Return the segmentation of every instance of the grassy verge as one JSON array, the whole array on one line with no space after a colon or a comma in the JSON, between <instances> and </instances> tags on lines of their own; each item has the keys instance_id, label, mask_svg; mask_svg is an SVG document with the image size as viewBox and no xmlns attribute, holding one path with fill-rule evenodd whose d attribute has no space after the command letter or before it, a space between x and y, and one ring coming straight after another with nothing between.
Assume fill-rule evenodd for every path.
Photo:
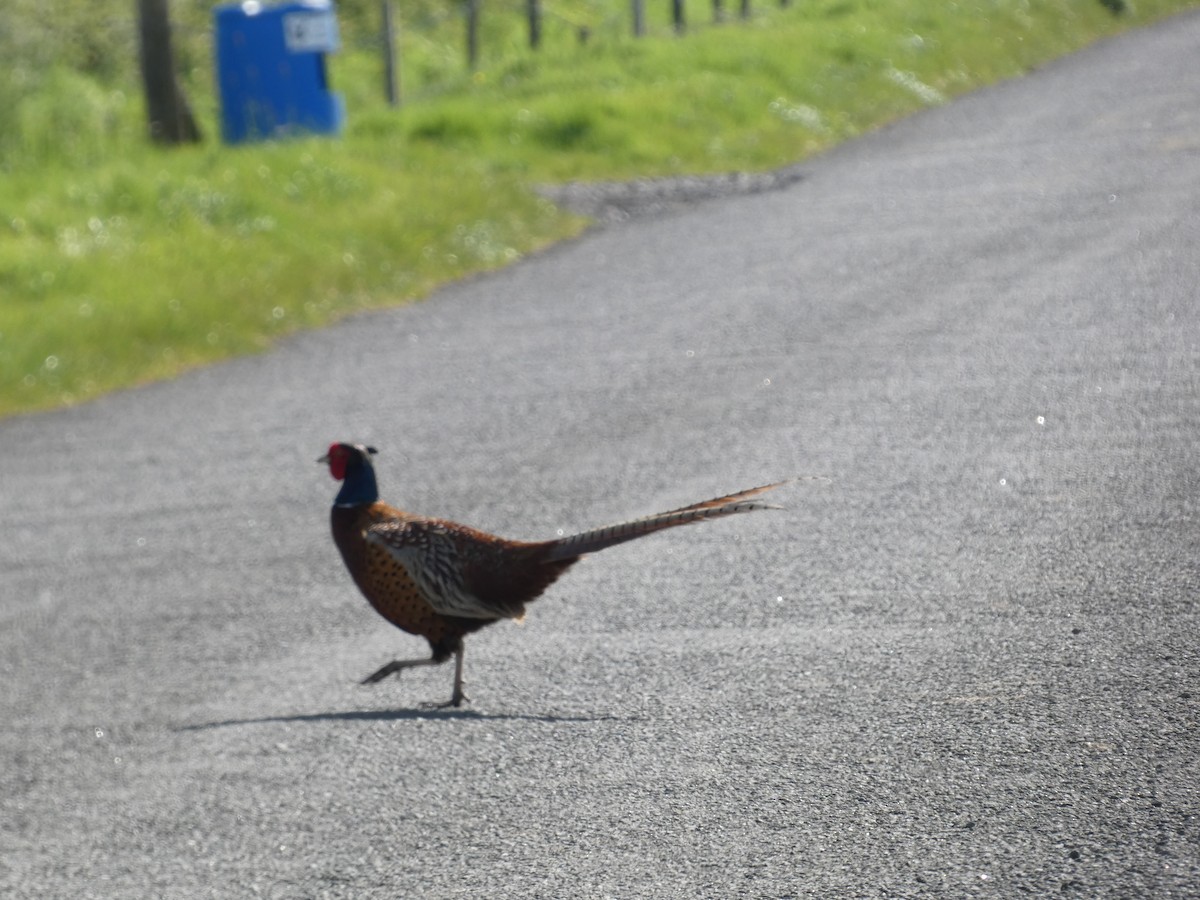
<instances>
[{"instance_id":1,"label":"grassy verge","mask_svg":"<svg viewBox=\"0 0 1200 900\"><path fill-rule=\"evenodd\" d=\"M1095 0L909 0L807 0L785 9L765 8L753 21L701 29L685 38L617 39L547 49L536 56L512 50L479 73L391 111L378 98L374 56L354 49L336 58L332 81L346 95L351 127L344 138L226 149L216 143L166 152L142 144L139 104L121 87L55 69L6 126L0 198L0 415L68 404L236 354L257 351L293 329L318 326L353 311L411 300L450 279L503 264L579 230L584 223L534 198L527 186L540 182L768 168L791 162L923 106L1022 71L1107 34L1195 4L1194 0L1141 0L1117 18ZM201 82L193 90L210 135L216 134L212 99Z\"/></svg>"}]
</instances>

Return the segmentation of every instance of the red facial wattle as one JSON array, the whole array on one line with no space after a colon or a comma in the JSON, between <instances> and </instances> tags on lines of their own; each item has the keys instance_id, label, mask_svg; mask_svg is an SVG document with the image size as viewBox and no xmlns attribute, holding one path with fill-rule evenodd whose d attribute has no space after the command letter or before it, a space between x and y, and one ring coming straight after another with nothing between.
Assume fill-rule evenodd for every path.
<instances>
[{"instance_id":1,"label":"red facial wattle","mask_svg":"<svg viewBox=\"0 0 1200 900\"><path fill-rule=\"evenodd\" d=\"M338 444L333 444L330 447L327 457L328 463L332 477L339 481L344 480L346 474L347 456L345 449Z\"/></svg>"}]
</instances>

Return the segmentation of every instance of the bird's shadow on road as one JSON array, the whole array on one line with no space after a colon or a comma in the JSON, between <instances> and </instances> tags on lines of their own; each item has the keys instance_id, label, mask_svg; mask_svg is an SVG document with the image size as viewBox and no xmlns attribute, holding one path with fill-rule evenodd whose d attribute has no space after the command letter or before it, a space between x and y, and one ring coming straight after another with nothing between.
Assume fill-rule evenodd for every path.
<instances>
[{"instance_id":1,"label":"bird's shadow on road","mask_svg":"<svg viewBox=\"0 0 1200 900\"><path fill-rule=\"evenodd\" d=\"M466 721L525 721L551 724L566 723L589 723L603 721L617 721L620 717L609 715L578 716L551 714L485 713L473 710L449 709L418 709L362 710L240 718L178 726L175 731L190 732L245 725L288 723L343 722L394 722L420 720L443 721L459 720Z\"/></svg>"}]
</instances>

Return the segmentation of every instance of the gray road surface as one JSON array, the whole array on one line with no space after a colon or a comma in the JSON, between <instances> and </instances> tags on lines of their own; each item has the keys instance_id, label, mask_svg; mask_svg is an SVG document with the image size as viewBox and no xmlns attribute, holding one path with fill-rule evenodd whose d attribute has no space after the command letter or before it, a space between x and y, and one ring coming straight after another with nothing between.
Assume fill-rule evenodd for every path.
<instances>
[{"instance_id":1,"label":"gray road surface","mask_svg":"<svg viewBox=\"0 0 1200 900\"><path fill-rule=\"evenodd\" d=\"M360 317L272 352L70 411L0 423L4 539L0 544L0 895L6 898L823 897L1200 897L1200 462L1200 14L1128 36L893 127L803 166L802 178L780 191L714 200L602 230L496 275L455 286L414 308ZM312 460L340 437L375 442L384 494L395 503L526 539L609 522L803 471L833 480L786 490L788 510L679 530L587 559L533 608L527 624L495 626L468 641L469 710L427 713L418 704L448 696L450 670L421 670L369 689L355 682L386 660L424 647L378 620L352 589L325 531L334 484Z\"/></svg>"}]
</instances>

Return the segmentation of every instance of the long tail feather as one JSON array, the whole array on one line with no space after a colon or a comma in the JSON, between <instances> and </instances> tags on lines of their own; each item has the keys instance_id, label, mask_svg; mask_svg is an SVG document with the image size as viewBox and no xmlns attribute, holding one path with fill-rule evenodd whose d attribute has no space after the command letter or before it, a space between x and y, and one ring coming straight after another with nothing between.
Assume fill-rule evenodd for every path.
<instances>
[{"instance_id":1,"label":"long tail feather","mask_svg":"<svg viewBox=\"0 0 1200 900\"><path fill-rule=\"evenodd\" d=\"M668 528L752 511L784 508L756 498L760 495L797 479L790 479L689 505L673 510L587 531L560 539L552 544L546 561L561 560L600 550Z\"/></svg>"}]
</instances>

